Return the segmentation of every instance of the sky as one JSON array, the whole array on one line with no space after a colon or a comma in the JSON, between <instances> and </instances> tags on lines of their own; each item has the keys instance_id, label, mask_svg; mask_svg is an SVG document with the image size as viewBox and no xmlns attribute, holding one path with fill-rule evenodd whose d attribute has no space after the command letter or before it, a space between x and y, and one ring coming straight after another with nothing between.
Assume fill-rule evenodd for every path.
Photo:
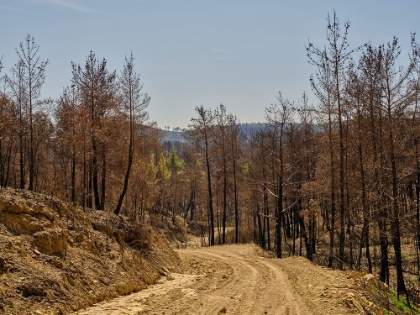
<instances>
[{"instance_id":1,"label":"sky","mask_svg":"<svg viewBox=\"0 0 420 315\"><path fill-rule=\"evenodd\" d=\"M326 46L326 17L335 10L341 22L350 21L349 40L351 46L356 47L369 41L376 45L389 42L395 34L400 40L403 55L405 59L410 51L410 32L420 32L420 0L356 0L348 1L308 0L302 1L262 0L24 0L0 0L0 53L4 66L2 74L8 73L17 59L15 50L29 33L40 47L39 54L42 60L49 60L46 72L46 79L41 92L43 97L58 98L65 87L71 84L71 62L83 65L89 52L93 50L98 58L107 60L108 70L121 72L125 57L132 52L135 58L136 71L140 74L145 90L152 98L148 110L151 119L161 127L165 126L187 128L191 118L195 116L195 106L215 109L221 103L243 123L263 122L266 107L275 102L279 91L286 98L298 101L305 90L308 94L310 103L316 104L317 100L310 90L309 78L316 70L308 61L305 48L309 41L320 47Z\"/></svg>"}]
</instances>

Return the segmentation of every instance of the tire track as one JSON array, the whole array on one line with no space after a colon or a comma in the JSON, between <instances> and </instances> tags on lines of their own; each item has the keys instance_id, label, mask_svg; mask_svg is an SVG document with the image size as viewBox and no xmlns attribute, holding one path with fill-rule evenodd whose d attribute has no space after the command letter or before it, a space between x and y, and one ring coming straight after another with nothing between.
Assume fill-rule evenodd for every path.
<instances>
[{"instance_id":1,"label":"tire track","mask_svg":"<svg viewBox=\"0 0 420 315\"><path fill-rule=\"evenodd\" d=\"M229 254L222 253L215 251L206 249L205 251L201 250L189 251L180 251L180 255L193 255L203 261L210 260L223 264L233 271L228 277L223 271L227 268L220 268L215 274L210 277L206 277L207 283L209 287L205 294L201 294L199 299L179 310L176 314L197 314L197 309L202 314L215 314L224 309L229 310L229 313L244 314L248 314L243 307L243 300L255 302L255 298L249 294L253 291L242 292L237 290L237 288L247 287L246 288L255 287L258 275L258 271L253 267L241 261L233 261ZM249 275L248 277L242 277L243 273ZM192 308L196 311L191 311Z\"/></svg>"},{"instance_id":2,"label":"tire track","mask_svg":"<svg viewBox=\"0 0 420 315\"><path fill-rule=\"evenodd\" d=\"M142 314L245 314L251 315L258 314L274 314L307 315L312 314L300 296L294 288L292 282L280 266L274 263L278 260L258 257L254 245L227 245L207 248L177 250L189 272L181 275L173 274L161 283L129 296L102 303L77 314L89 315L96 314L102 314L106 315L121 314L133 315Z\"/></svg>"},{"instance_id":3,"label":"tire track","mask_svg":"<svg viewBox=\"0 0 420 315\"><path fill-rule=\"evenodd\" d=\"M253 268L256 272L258 276L258 281L254 286L255 294L251 308L244 310L240 314L279 314L308 315L312 314L311 312L293 286L286 273L279 266L275 264L276 259L268 259L247 253L246 255L241 255L230 253L229 256ZM224 255L217 248L214 249L222 255ZM254 302L261 301L258 303Z\"/></svg>"}]
</instances>

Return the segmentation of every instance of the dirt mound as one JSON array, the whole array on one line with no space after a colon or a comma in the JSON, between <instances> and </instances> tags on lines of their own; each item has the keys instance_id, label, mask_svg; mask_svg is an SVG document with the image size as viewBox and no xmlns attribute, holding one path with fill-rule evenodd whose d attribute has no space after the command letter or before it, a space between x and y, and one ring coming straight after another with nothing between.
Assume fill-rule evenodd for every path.
<instances>
[{"instance_id":1,"label":"dirt mound","mask_svg":"<svg viewBox=\"0 0 420 315\"><path fill-rule=\"evenodd\" d=\"M0 313L13 314L62 314L84 308L100 301L141 290L154 283L163 275L180 270L180 259L167 243L150 225L132 221L103 211L86 212L54 198L25 191L4 190L0 191Z\"/></svg>"}]
</instances>

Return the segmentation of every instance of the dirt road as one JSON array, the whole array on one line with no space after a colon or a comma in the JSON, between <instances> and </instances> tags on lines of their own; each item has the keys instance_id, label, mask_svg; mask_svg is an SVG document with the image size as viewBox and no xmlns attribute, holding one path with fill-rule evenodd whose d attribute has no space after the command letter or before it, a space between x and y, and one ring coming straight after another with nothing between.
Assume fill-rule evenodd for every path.
<instances>
[{"instance_id":1,"label":"dirt road","mask_svg":"<svg viewBox=\"0 0 420 315\"><path fill-rule=\"evenodd\" d=\"M313 265L302 258L272 259L261 256L264 254L254 245L230 245L207 248L185 249L177 251L184 262L184 274L172 274L145 290L134 294L98 304L86 310L75 313L80 314L284 314L296 315L323 314L358 314L335 299L334 294L342 288L348 288L348 280L340 273L318 267ZM335 289L329 292L328 287L333 281Z\"/></svg>"}]
</instances>

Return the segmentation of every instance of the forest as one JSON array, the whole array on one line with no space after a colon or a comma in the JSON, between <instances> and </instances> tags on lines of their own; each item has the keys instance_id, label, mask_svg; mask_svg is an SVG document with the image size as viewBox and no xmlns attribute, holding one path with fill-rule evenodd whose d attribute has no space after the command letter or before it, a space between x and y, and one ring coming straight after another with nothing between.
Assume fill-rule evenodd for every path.
<instances>
[{"instance_id":1,"label":"forest","mask_svg":"<svg viewBox=\"0 0 420 315\"><path fill-rule=\"evenodd\" d=\"M327 18L325 47L318 47L309 41L305 48L314 74L309 79L317 104L310 103L306 92L299 100L289 99L280 91L272 104L260 109L265 112L266 121L247 129L223 103L214 108L198 105L183 136L186 141L163 141L163 132L149 118L147 111L151 98L144 89L132 55L127 56L120 71L108 69L106 58L101 59L91 50L84 65L71 63L71 80L58 99L44 98L41 93L49 65L41 56L42 50L31 35L27 35L16 50L16 62L10 70L2 69L2 90L0 94L0 186L28 190L60 198L83 208L107 211L141 221L152 215L175 223L175 216L181 216L186 223L200 227L205 245L253 242L281 257L301 255L319 264L338 269L354 269L372 273L412 301L419 293L420 251L420 46L411 33L411 51L402 51L397 37L391 37L389 42L377 46L367 43L359 47L350 46L349 39L350 23L341 23L335 13Z\"/></svg>"}]
</instances>

